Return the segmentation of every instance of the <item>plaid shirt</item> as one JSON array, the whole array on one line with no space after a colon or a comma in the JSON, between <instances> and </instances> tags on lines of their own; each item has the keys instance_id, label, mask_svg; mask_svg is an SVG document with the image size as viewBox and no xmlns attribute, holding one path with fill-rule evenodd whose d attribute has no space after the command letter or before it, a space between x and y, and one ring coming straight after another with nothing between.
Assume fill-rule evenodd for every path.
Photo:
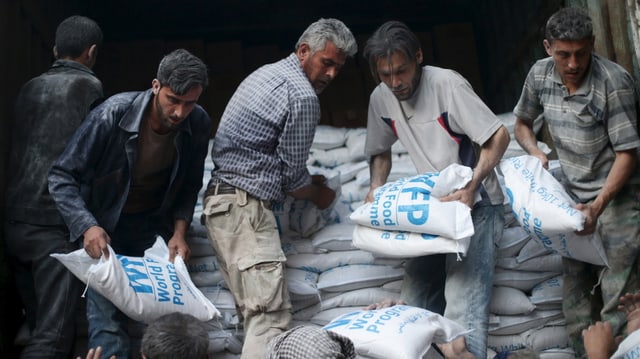
<instances>
[{"instance_id":1,"label":"plaid shirt","mask_svg":"<svg viewBox=\"0 0 640 359\"><path fill-rule=\"evenodd\" d=\"M546 58L538 61L531 69L525 82L521 97L514 110L517 117L531 122L542 113L548 125L567 183L568 189L582 201L585 202L595 198L600 191L611 169L615 156L615 151L623 151L640 147L636 126L636 100L633 79L622 67L595 54L592 57L590 69L581 86L575 93L570 95L557 72L552 58ZM636 170L629 183L638 183L640 179Z\"/></svg>"},{"instance_id":2,"label":"plaid shirt","mask_svg":"<svg viewBox=\"0 0 640 359\"><path fill-rule=\"evenodd\" d=\"M300 325L289 330L275 337L268 343L266 357L268 359L352 359L356 358L356 354L353 342L348 338L337 333L310 325Z\"/></svg>"},{"instance_id":3,"label":"plaid shirt","mask_svg":"<svg viewBox=\"0 0 640 359\"><path fill-rule=\"evenodd\" d=\"M296 55L293 54L275 63L266 65L255 71L242 82L230 100L223 115L213 144L212 155L214 166L209 186L224 182L242 189L258 199L272 201L284 201L287 193L303 187L311 182L306 163L317 125L320 119L320 106L318 98Z\"/></svg>"}]
</instances>

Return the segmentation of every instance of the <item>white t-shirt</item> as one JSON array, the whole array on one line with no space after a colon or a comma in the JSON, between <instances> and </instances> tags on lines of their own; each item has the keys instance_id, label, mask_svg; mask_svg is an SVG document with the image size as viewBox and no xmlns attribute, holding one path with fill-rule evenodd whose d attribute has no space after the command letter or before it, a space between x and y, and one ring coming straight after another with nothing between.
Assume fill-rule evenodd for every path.
<instances>
[{"instance_id":1,"label":"white t-shirt","mask_svg":"<svg viewBox=\"0 0 640 359\"><path fill-rule=\"evenodd\" d=\"M475 168L477 148L490 138L503 125L500 120L475 93L467 80L455 71L431 66L424 66L421 80L414 94L409 100L399 101L385 84L381 83L375 88L370 97L365 152L367 156L379 154L391 148L394 142L399 139L408 152L419 173L441 171L453 162ZM496 205L503 203L503 194L494 172L491 172L483 183L492 204Z\"/></svg>"}]
</instances>

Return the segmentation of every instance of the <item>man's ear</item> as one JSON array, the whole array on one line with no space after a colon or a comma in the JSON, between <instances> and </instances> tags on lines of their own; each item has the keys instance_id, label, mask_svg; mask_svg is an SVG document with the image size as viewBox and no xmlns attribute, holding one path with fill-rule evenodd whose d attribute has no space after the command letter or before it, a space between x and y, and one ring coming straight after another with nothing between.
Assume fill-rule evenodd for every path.
<instances>
[{"instance_id":1,"label":"man's ear","mask_svg":"<svg viewBox=\"0 0 640 359\"><path fill-rule=\"evenodd\" d=\"M86 52L86 56L85 65L90 68L92 69L96 62L98 53L98 49L96 44L92 44Z\"/></svg>"},{"instance_id":2,"label":"man's ear","mask_svg":"<svg viewBox=\"0 0 640 359\"><path fill-rule=\"evenodd\" d=\"M423 61L423 54L421 49L420 47L416 53L416 60L418 65L421 65Z\"/></svg>"},{"instance_id":3,"label":"man's ear","mask_svg":"<svg viewBox=\"0 0 640 359\"><path fill-rule=\"evenodd\" d=\"M88 57L92 59L94 60L91 62L95 62L96 56L97 58L98 49L96 44L93 44L89 49L88 53Z\"/></svg>"},{"instance_id":4,"label":"man's ear","mask_svg":"<svg viewBox=\"0 0 640 359\"><path fill-rule=\"evenodd\" d=\"M299 45L299 46L296 50L296 54L299 59L301 62L305 60L311 53L311 49L307 43L303 43Z\"/></svg>"},{"instance_id":5,"label":"man's ear","mask_svg":"<svg viewBox=\"0 0 640 359\"><path fill-rule=\"evenodd\" d=\"M153 94L157 96L161 87L160 81L154 78L152 81L152 88Z\"/></svg>"},{"instance_id":6,"label":"man's ear","mask_svg":"<svg viewBox=\"0 0 640 359\"><path fill-rule=\"evenodd\" d=\"M551 43L546 39L543 40L543 45L547 54L550 56L552 56Z\"/></svg>"},{"instance_id":7,"label":"man's ear","mask_svg":"<svg viewBox=\"0 0 640 359\"><path fill-rule=\"evenodd\" d=\"M58 59L58 53L57 48L54 44L53 50L52 48L53 55L55 59Z\"/></svg>"}]
</instances>

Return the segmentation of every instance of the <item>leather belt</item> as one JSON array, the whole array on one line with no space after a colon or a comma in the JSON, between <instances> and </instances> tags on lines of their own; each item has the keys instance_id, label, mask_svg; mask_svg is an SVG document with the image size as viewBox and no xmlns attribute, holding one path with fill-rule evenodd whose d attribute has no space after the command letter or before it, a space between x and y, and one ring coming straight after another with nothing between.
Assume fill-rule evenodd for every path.
<instances>
[{"instance_id":1,"label":"leather belt","mask_svg":"<svg viewBox=\"0 0 640 359\"><path fill-rule=\"evenodd\" d=\"M236 188L226 183L219 183L215 185L208 187L206 191L205 192L205 197L207 196L214 195L231 194L235 194L236 192Z\"/></svg>"}]
</instances>

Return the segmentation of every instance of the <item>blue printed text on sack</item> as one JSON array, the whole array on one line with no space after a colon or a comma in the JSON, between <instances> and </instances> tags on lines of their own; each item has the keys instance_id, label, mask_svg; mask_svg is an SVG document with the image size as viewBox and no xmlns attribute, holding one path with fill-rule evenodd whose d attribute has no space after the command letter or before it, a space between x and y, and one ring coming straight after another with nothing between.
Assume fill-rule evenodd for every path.
<instances>
[{"instance_id":1,"label":"blue printed text on sack","mask_svg":"<svg viewBox=\"0 0 640 359\"><path fill-rule=\"evenodd\" d=\"M395 306L382 310L373 310L364 312L355 312L347 314L341 317L324 327L324 329L329 330L341 327L346 327L347 330L360 331L365 330L363 331L379 334L381 329L392 321L400 316L402 312L411 308L408 306L403 306Z\"/></svg>"},{"instance_id":2,"label":"blue printed text on sack","mask_svg":"<svg viewBox=\"0 0 640 359\"><path fill-rule=\"evenodd\" d=\"M398 218L401 214L406 214L406 219L410 224L418 226L425 224L429 217L429 202L431 194L431 190L436 185L432 177L437 177L440 173L428 173L423 175L414 177L409 180L400 180L386 185L382 187L374 193L374 200L369 210L369 217L371 226L376 227L383 225L386 227L397 226Z\"/></svg>"},{"instance_id":3,"label":"blue printed text on sack","mask_svg":"<svg viewBox=\"0 0 640 359\"><path fill-rule=\"evenodd\" d=\"M137 294L155 294L156 301L161 302L171 302L176 305L185 305L182 299L183 295L183 289L173 263L168 263L164 267L158 262L150 258L145 257L140 259L136 258L124 256L117 256L121 262L125 272L129 279L129 285Z\"/></svg>"}]
</instances>

